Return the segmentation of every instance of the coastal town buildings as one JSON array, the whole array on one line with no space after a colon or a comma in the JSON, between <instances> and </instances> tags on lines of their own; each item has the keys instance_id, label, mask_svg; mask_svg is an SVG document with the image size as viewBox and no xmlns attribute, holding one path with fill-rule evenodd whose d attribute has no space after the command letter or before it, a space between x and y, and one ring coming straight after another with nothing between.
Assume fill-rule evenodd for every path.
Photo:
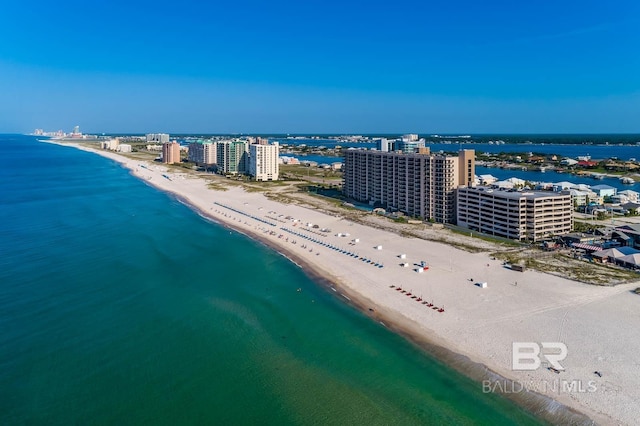
<instances>
[{"instance_id":1,"label":"coastal town buildings","mask_svg":"<svg viewBox=\"0 0 640 426\"><path fill-rule=\"evenodd\" d=\"M495 189L487 187L460 187L457 191L457 225L486 234L521 241L539 241L554 235L561 235L571 232L573 225L573 210L571 195L548 192L534 191L521 192Z\"/></svg>"},{"instance_id":2,"label":"coastal town buildings","mask_svg":"<svg viewBox=\"0 0 640 426\"><path fill-rule=\"evenodd\" d=\"M344 152L343 177L343 194L351 199L399 211L407 215L441 223L455 223L455 188L462 183L472 185L475 174L474 161L468 160L475 155L473 150L461 152L458 157L430 154L428 148L423 148L420 152L408 154L400 152L387 152L372 150L349 149Z\"/></svg>"},{"instance_id":3,"label":"coastal town buildings","mask_svg":"<svg viewBox=\"0 0 640 426\"><path fill-rule=\"evenodd\" d=\"M189 144L188 149L188 160L200 166L205 166L205 167L213 165L217 163L217 143L208 141L197 141Z\"/></svg>"},{"instance_id":4,"label":"coastal town buildings","mask_svg":"<svg viewBox=\"0 0 640 426\"><path fill-rule=\"evenodd\" d=\"M618 202L624 203L627 202L638 203L640 199L639 195L640 195L637 191L629 190L622 190L624 191L620 191L614 196L612 198L618 197Z\"/></svg>"},{"instance_id":5,"label":"coastal town buildings","mask_svg":"<svg viewBox=\"0 0 640 426\"><path fill-rule=\"evenodd\" d=\"M560 191L561 194L570 195L572 202L572 206L576 207L581 206L585 206L589 204L593 200L597 200L598 198L596 194L590 191L585 191L574 189L568 189Z\"/></svg>"},{"instance_id":6,"label":"coastal town buildings","mask_svg":"<svg viewBox=\"0 0 640 426\"><path fill-rule=\"evenodd\" d=\"M276 142L269 144L264 138L257 138L257 142L249 145L248 164L248 173L254 180L261 181L269 181L278 180L279 176L279 166L278 162L279 150L279 144Z\"/></svg>"},{"instance_id":7,"label":"coastal town buildings","mask_svg":"<svg viewBox=\"0 0 640 426\"><path fill-rule=\"evenodd\" d=\"M147 142L156 143L161 143L161 144L170 142L169 141L169 134L161 133L149 133L151 134L146 134L146 140Z\"/></svg>"},{"instance_id":8,"label":"coastal town buildings","mask_svg":"<svg viewBox=\"0 0 640 426\"><path fill-rule=\"evenodd\" d=\"M590 187L592 188L589 188L599 196L597 197L606 198L611 197L617 194L617 189L614 187L604 184L601 185L595 185Z\"/></svg>"},{"instance_id":9,"label":"coastal town buildings","mask_svg":"<svg viewBox=\"0 0 640 426\"><path fill-rule=\"evenodd\" d=\"M163 163L170 164L178 163L181 161L180 150L180 146L176 141L172 142L163 143L162 148L162 159Z\"/></svg>"},{"instance_id":10,"label":"coastal town buildings","mask_svg":"<svg viewBox=\"0 0 640 426\"><path fill-rule=\"evenodd\" d=\"M479 175L476 180L476 183L480 185L489 185L499 180L495 177L489 174L482 174L484 175Z\"/></svg>"}]
</instances>

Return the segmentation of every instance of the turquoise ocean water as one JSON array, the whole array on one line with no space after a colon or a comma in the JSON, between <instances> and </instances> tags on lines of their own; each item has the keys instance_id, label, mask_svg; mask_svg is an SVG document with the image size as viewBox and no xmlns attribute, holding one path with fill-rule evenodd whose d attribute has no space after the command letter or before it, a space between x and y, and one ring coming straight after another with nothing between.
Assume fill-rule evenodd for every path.
<instances>
[{"instance_id":1,"label":"turquoise ocean water","mask_svg":"<svg viewBox=\"0 0 640 426\"><path fill-rule=\"evenodd\" d=\"M261 244L206 220L175 199L144 184L114 162L76 149L37 142L34 137L0 135L0 155L5 161L0 172L0 425L168 424L480 424L495 425L540 423L505 398L482 393L481 385L466 379L336 298L310 280L296 265Z\"/></svg>"}]
</instances>

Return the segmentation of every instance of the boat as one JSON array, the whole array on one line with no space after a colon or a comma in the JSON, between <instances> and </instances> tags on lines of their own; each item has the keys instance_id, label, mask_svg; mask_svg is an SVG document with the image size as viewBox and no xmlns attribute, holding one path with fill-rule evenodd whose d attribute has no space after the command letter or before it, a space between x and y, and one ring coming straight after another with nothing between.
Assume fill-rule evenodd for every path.
<instances>
[{"instance_id":1,"label":"boat","mask_svg":"<svg viewBox=\"0 0 640 426\"><path fill-rule=\"evenodd\" d=\"M635 184L635 180L633 178L627 177L622 177L619 179L622 184Z\"/></svg>"}]
</instances>

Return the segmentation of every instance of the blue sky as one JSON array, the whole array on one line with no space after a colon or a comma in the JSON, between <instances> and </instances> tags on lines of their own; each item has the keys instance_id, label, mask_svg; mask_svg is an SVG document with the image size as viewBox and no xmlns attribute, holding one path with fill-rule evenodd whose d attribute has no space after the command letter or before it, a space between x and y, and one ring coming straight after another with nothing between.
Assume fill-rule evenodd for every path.
<instances>
[{"instance_id":1,"label":"blue sky","mask_svg":"<svg viewBox=\"0 0 640 426\"><path fill-rule=\"evenodd\" d=\"M406 132L431 133L577 133L640 132L640 4L637 0L607 1L542 1L537 2L457 0L441 1L270 1L236 0L232 2L97 1L93 2L9 0L0 11L0 132L27 132L35 128L70 130L76 123L86 132L303 133L383 133Z\"/></svg>"}]
</instances>

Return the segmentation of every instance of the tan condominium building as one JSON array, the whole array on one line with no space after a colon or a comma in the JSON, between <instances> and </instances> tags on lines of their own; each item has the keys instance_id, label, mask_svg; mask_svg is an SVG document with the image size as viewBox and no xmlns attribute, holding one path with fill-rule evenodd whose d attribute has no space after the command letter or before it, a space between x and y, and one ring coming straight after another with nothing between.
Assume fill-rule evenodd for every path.
<instances>
[{"instance_id":1,"label":"tan condominium building","mask_svg":"<svg viewBox=\"0 0 640 426\"><path fill-rule=\"evenodd\" d=\"M214 142L206 142L198 141L189 144L188 157L189 161L201 166L213 165L217 163L217 144Z\"/></svg>"},{"instance_id":2,"label":"tan condominium building","mask_svg":"<svg viewBox=\"0 0 640 426\"><path fill-rule=\"evenodd\" d=\"M168 143L163 143L162 148L162 157L163 163L171 164L176 163L180 163L181 159L180 158L180 146L176 141Z\"/></svg>"},{"instance_id":3,"label":"tan condominium building","mask_svg":"<svg viewBox=\"0 0 640 426\"><path fill-rule=\"evenodd\" d=\"M442 223L455 223L455 189L460 185L472 184L475 173L475 156L473 150L460 151L459 156L432 155L428 148L420 148L416 153L388 152L373 150L349 149L344 152L343 177L343 193L348 198L402 212L409 216Z\"/></svg>"},{"instance_id":4,"label":"tan condominium building","mask_svg":"<svg viewBox=\"0 0 640 426\"><path fill-rule=\"evenodd\" d=\"M253 144L249 145L248 170L248 174L257 181L274 181L279 179L279 166L278 162L279 150L279 144L277 143L267 144L263 142L258 142Z\"/></svg>"},{"instance_id":5,"label":"tan condominium building","mask_svg":"<svg viewBox=\"0 0 640 426\"><path fill-rule=\"evenodd\" d=\"M521 192L510 190L499 190L486 187L460 187L457 192L457 225L482 233L520 241L539 241L554 235L559 235L571 232L573 224L573 211L571 199L571 195L546 192L545 191Z\"/></svg>"}]
</instances>

